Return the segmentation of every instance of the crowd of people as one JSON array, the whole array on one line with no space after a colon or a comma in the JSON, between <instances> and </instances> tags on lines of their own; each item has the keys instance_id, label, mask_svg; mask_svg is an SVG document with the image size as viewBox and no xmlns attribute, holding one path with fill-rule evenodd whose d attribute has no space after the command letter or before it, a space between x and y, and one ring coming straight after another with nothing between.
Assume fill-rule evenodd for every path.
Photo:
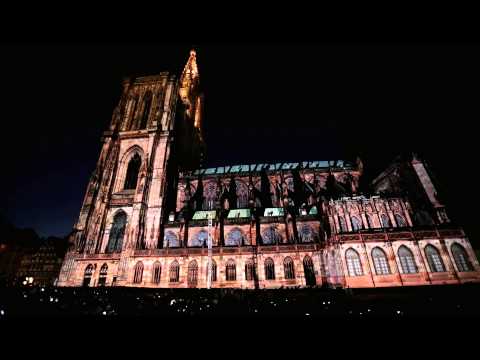
<instances>
[{"instance_id":1,"label":"crowd of people","mask_svg":"<svg viewBox=\"0 0 480 360\"><path fill-rule=\"evenodd\" d=\"M444 287L349 290L312 288L308 289L282 289L260 290L220 289L150 289L110 287L94 288L21 287L0 289L0 319L9 317L82 316L132 316L165 317L206 316L297 317L351 317L355 318L374 317L447 316L476 316L480 315L477 299L480 287L476 284L462 286Z\"/></svg>"}]
</instances>

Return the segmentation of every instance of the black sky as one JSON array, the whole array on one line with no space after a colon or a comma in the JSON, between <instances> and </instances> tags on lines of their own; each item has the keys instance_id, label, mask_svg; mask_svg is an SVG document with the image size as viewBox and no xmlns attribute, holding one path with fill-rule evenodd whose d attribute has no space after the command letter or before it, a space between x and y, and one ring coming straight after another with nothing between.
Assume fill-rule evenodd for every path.
<instances>
[{"instance_id":1,"label":"black sky","mask_svg":"<svg viewBox=\"0 0 480 360\"><path fill-rule=\"evenodd\" d=\"M464 225L474 244L477 236L476 214L469 209L477 197L477 137L476 123L479 118L480 45L476 44L195 44L205 96L205 126L208 165L287 160L324 160L362 156L368 176L374 176L402 151L417 151L425 157L444 186L447 203L453 216ZM88 180L99 155L101 133L108 126L114 106L118 103L122 78L131 75L149 75L169 70L180 71L186 61L191 44L84 44L5 44L1 46L0 64L3 70L1 87L3 135L2 197L1 210L17 227L33 227L40 235L64 235L69 232L79 212Z\"/></svg>"}]
</instances>

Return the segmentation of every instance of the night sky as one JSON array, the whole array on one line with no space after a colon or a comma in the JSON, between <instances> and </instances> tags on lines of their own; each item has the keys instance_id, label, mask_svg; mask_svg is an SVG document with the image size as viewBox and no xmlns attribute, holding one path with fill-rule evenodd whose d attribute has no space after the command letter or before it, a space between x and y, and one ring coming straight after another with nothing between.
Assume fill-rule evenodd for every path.
<instances>
[{"instance_id":1,"label":"night sky","mask_svg":"<svg viewBox=\"0 0 480 360\"><path fill-rule=\"evenodd\" d=\"M480 46L466 44L205 44L195 44L205 99L205 117L204 126L207 144L207 167L226 164L339 159L361 156L366 167L366 177L374 177L401 152L414 151L424 156L443 185L443 196L452 217L464 226L474 246L478 244L477 215L469 210L477 199L478 134L475 128L479 118ZM1 46L2 147L3 151L1 212L17 227L32 227L42 236L64 236L70 231L79 213L89 177L94 169L100 151L100 135L107 127L119 98L122 78L137 75L150 75L169 70L180 72L187 59L192 44L5 44Z\"/></svg>"}]
</instances>

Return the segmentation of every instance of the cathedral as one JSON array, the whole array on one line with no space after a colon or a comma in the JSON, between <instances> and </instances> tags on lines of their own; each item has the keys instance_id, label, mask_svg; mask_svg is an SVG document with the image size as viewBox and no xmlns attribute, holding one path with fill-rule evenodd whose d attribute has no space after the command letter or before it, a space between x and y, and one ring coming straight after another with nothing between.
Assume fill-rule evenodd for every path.
<instances>
[{"instance_id":1,"label":"cathedral","mask_svg":"<svg viewBox=\"0 0 480 360\"><path fill-rule=\"evenodd\" d=\"M58 286L116 286L162 288L268 288L322 286L347 288L455 284L480 281L480 266L469 241L462 228L451 223L445 206L437 194L436 185L426 162L415 154L400 157L371 182L368 194L361 190L363 163L359 158L355 159L228 165L212 168L202 167L205 148L202 132L203 100L195 51L191 51L181 76L168 72L124 80L120 100L113 113L109 128L103 133L99 159L89 181L79 217L69 238L69 247L59 275Z\"/></svg>"}]
</instances>

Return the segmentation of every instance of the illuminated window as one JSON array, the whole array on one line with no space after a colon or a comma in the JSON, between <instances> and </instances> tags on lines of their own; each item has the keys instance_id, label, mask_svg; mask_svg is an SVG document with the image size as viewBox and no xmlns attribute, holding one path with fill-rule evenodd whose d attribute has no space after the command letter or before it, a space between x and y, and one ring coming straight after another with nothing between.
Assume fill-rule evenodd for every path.
<instances>
[{"instance_id":1,"label":"illuminated window","mask_svg":"<svg viewBox=\"0 0 480 360\"><path fill-rule=\"evenodd\" d=\"M352 230L354 231L358 231L362 229L362 224L360 220L357 217L353 216L351 217L352 225Z\"/></svg>"},{"instance_id":2,"label":"illuminated window","mask_svg":"<svg viewBox=\"0 0 480 360\"><path fill-rule=\"evenodd\" d=\"M106 251L108 253L122 252L122 247L125 230L127 217L126 212L121 211L115 215L112 226L110 230L109 240Z\"/></svg>"},{"instance_id":3,"label":"illuminated window","mask_svg":"<svg viewBox=\"0 0 480 360\"><path fill-rule=\"evenodd\" d=\"M347 264L348 271L350 276L361 276L363 275L363 271L359 254L353 249L351 248L346 251L345 255Z\"/></svg>"},{"instance_id":4,"label":"illuminated window","mask_svg":"<svg viewBox=\"0 0 480 360\"><path fill-rule=\"evenodd\" d=\"M144 265L143 264L141 261L136 263L134 270L134 279L133 283L138 284L142 282Z\"/></svg>"},{"instance_id":5,"label":"illuminated window","mask_svg":"<svg viewBox=\"0 0 480 360\"><path fill-rule=\"evenodd\" d=\"M202 247L207 245L208 236L208 232L205 230L200 230L192 239L191 246L194 247Z\"/></svg>"},{"instance_id":6,"label":"illuminated window","mask_svg":"<svg viewBox=\"0 0 480 360\"><path fill-rule=\"evenodd\" d=\"M400 215L399 214L395 214L395 220L396 222L398 227L407 227L407 224L404 218Z\"/></svg>"},{"instance_id":7,"label":"illuminated window","mask_svg":"<svg viewBox=\"0 0 480 360\"><path fill-rule=\"evenodd\" d=\"M468 257L468 256L464 248L460 245L456 243L451 246L451 251L453 256L459 272L463 272L472 271L473 269Z\"/></svg>"},{"instance_id":8,"label":"illuminated window","mask_svg":"<svg viewBox=\"0 0 480 360\"><path fill-rule=\"evenodd\" d=\"M348 230L346 223L345 218L341 216L339 216L338 219L340 227L340 231L343 232L347 232Z\"/></svg>"},{"instance_id":9,"label":"illuminated window","mask_svg":"<svg viewBox=\"0 0 480 360\"><path fill-rule=\"evenodd\" d=\"M300 239L302 243L309 243L314 241L314 233L312 227L308 225L303 225L300 229L299 233Z\"/></svg>"},{"instance_id":10,"label":"illuminated window","mask_svg":"<svg viewBox=\"0 0 480 360\"><path fill-rule=\"evenodd\" d=\"M187 278L188 286L191 287L195 287L197 286L198 278L198 266L196 260L194 260L190 262L188 266L188 274Z\"/></svg>"},{"instance_id":11,"label":"illuminated window","mask_svg":"<svg viewBox=\"0 0 480 360\"><path fill-rule=\"evenodd\" d=\"M138 153L135 153L135 154L129 162L127 169L125 181L124 185L124 189L128 190L135 189L136 189L141 162L141 158Z\"/></svg>"},{"instance_id":12,"label":"illuminated window","mask_svg":"<svg viewBox=\"0 0 480 360\"><path fill-rule=\"evenodd\" d=\"M316 285L316 281L315 274L314 265L311 257L307 255L307 256L304 257L303 261L303 265L306 284L307 286L311 286Z\"/></svg>"},{"instance_id":13,"label":"illuminated window","mask_svg":"<svg viewBox=\"0 0 480 360\"><path fill-rule=\"evenodd\" d=\"M235 281L236 279L236 265L234 260L232 259L231 259L227 262L226 269L226 280L229 281Z\"/></svg>"},{"instance_id":14,"label":"illuminated window","mask_svg":"<svg viewBox=\"0 0 480 360\"><path fill-rule=\"evenodd\" d=\"M272 227L268 227L262 234L263 245L264 244L268 245L269 244L276 244L281 242L282 238L274 226L270 226Z\"/></svg>"},{"instance_id":15,"label":"illuminated window","mask_svg":"<svg viewBox=\"0 0 480 360\"><path fill-rule=\"evenodd\" d=\"M161 279L161 265L158 261L153 264L152 275L152 282L156 284L159 284Z\"/></svg>"},{"instance_id":16,"label":"illuminated window","mask_svg":"<svg viewBox=\"0 0 480 360\"><path fill-rule=\"evenodd\" d=\"M382 214L381 217L382 222L382 226L385 228L387 228L391 227L391 223L389 218L386 214Z\"/></svg>"},{"instance_id":17,"label":"illuminated window","mask_svg":"<svg viewBox=\"0 0 480 360\"><path fill-rule=\"evenodd\" d=\"M283 264L284 266L284 273L285 279L295 279L295 276L294 263L292 259L293 258L287 257L284 260Z\"/></svg>"},{"instance_id":18,"label":"illuminated window","mask_svg":"<svg viewBox=\"0 0 480 360\"><path fill-rule=\"evenodd\" d=\"M170 283L174 283L179 282L179 265L177 261L176 260L171 263L169 271L169 281Z\"/></svg>"},{"instance_id":19,"label":"illuminated window","mask_svg":"<svg viewBox=\"0 0 480 360\"><path fill-rule=\"evenodd\" d=\"M271 258L267 258L264 263L265 271L265 279L268 280L275 280L275 271L274 262Z\"/></svg>"},{"instance_id":20,"label":"illuminated window","mask_svg":"<svg viewBox=\"0 0 480 360\"><path fill-rule=\"evenodd\" d=\"M399 249L398 252L398 256L400 260L401 267L404 274L415 273L419 272L418 271L413 254L410 249L409 250L406 246L402 245Z\"/></svg>"},{"instance_id":21,"label":"illuminated window","mask_svg":"<svg viewBox=\"0 0 480 360\"><path fill-rule=\"evenodd\" d=\"M372 256L376 273L378 275L386 275L391 273L387 257L385 253L381 248L377 247L375 247L372 251Z\"/></svg>"},{"instance_id":22,"label":"illuminated window","mask_svg":"<svg viewBox=\"0 0 480 360\"><path fill-rule=\"evenodd\" d=\"M243 235L240 229L232 229L228 234L226 239L225 240L225 245L228 246L241 246L245 240Z\"/></svg>"},{"instance_id":23,"label":"illuminated window","mask_svg":"<svg viewBox=\"0 0 480 360\"><path fill-rule=\"evenodd\" d=\"M445 268L439 252L438 252L437 248L430 244L425 247L425 253L430 269L431 272L444 272Z\"/></svg>"},{"instance_id":24,"label":"illuminated window","mask_svg":"<svg viewBox=\"0 0 480 360\"><path fill-rule=\"evenodd\" d=\"M177 236L174 232L170 231L168 231L165 233L164 240L164 247L172 248L173 247L179 247L179 241Z\"/></svg>"}]
</instances>

